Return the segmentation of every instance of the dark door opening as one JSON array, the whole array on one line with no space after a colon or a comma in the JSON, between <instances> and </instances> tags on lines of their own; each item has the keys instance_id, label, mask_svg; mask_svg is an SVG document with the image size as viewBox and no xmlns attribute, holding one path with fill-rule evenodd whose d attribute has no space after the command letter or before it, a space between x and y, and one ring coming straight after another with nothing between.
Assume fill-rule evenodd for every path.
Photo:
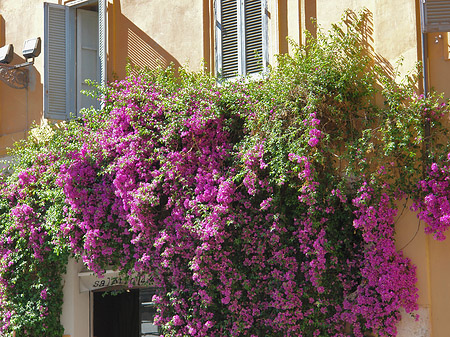
<instances>
[{"instance_id":1,"label":"dark door opening","mask_svg":"<svg viewBox=\"0 0 450 337\"><path fill-rule=\"evenodd\" d=\"M94 292L94 337L140 337L139 320L139 290L129 290L118 294L99 292Z\"/></svg>"},{"instance_id":2,"label":"dark door opening","mask_svg":"<svg viewBox=\"0 0 450 337\"><path fill-rule=\"evenodd\" d=\"M146 288L142 289L137 289L127 290L119 293L99 292L94 292L94 337L135 337L160 336L159 328L153 324L154 315L156 314L156 310L152 298L155 293L155 288Z\"/></svg>"}]
</instances>

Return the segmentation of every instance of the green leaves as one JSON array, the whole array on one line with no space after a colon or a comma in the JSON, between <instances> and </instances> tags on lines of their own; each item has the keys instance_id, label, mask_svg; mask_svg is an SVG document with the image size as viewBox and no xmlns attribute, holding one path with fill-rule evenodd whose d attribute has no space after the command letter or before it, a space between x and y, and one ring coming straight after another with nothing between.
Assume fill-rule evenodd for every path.
<instances>
[{"instance_id":1,"label":"green leaves","mask_svg":"<svg viewBox=\"0 0 450 337\"><path fill-rule=\"evenodd\" d=\"M0 202L1 280L6 280L1 291L0 312L11 324L0 327L5 334L16 330L24 336L61 336L60 319L62 298L61 277L70 254L85 254L84 234L69 216L85 221L88 212L96 222L91 238L99 250L93 265L102 269L109 263L122 263L123 273L132 272L139 259L136 246L129 248L126 259L122 253L134 244L129 237L136 235L141 249L151 248L140 259L148 264L155 250L167 251L164 269L152 271L162 279L178 275L177 284L167 283L166 302L160 305L161 324L166 324L168 334L181 335L180 298L186 296L186 303L195 303L196 282L190 274L202 266L202 275L216 275L220 269L235 270L245 282L235 283L236 301L245 308L244 295L264 298L265 309L255 302L261 326L236 325L243 331L270 331L280 337L291 326L279 315L287 306L303 316L289 301L294 297L311 311L308 320L299 319L297 329L307 335L327 333L340 323L331 319L347 296L358 289L365 251L361 229L354 228L355 205L351 202L368 180L373 188L373 195L361 197L360 206L369 209L383 193L392 195L399 192L414 194L426 160L443 161L450 147L447 141L447 128L441 120L450 110L440 97L432 94L425 98L414 93L416 83L410 79L401 82L383 69L367 43L366 19L362 16L334 26L330 32L307 37L305 46L293 46L294 54L277 56L277 64L264 79L220 83L206 73L171 68L154 70L129 69L130 77L100 90L105 99L103 110L85 110L82 118L58 125L48 124L33 128L27 140L18 143L12 153L15 159L11 174L1 177ZM221 319L229 316L230 297L223 301L221 296L232 289L220 289L212 282L202 291L216 301L201 307L205 314L227 333L231 320ZM189 260L207 224L215 237L222 220L224 225L219 239L213 244L223 250L206 253L196 260ZM168 215L176 209L176 229L191 233L158 242L153 236L169 238L171 221ZM283 294L280 286L291 282L300 288ZM197 307L187 307L184 319L193 321ZM281 320L280 326L266 327L264 322L274 322L274 316ZM271 307L276 292L280 307ZM67 205L69 196L79 209ZM139 228L150 229L146 235L140 235ZM106 199L103 207L96 208L101 198ZM422 147L425 143L430 151L423 155ZM214 268L206 263L213 255ZM244 252L247 256L246 266L241 262ZM112 232L119 223L124 230ZM111 186L120 184L121 194ZM32 245L37 234L40 245ZM106 247L104 257L99 238ZM144 222L132 227L139 217ZM271 285L266 293L261 284ZM120 207L120 216L111 214ZM248 322L253 322L253 313L248 315ZM230 275L230 285L237 275ZM127 213L132 205L135 213Z\"/></svg>"}]
</instances>

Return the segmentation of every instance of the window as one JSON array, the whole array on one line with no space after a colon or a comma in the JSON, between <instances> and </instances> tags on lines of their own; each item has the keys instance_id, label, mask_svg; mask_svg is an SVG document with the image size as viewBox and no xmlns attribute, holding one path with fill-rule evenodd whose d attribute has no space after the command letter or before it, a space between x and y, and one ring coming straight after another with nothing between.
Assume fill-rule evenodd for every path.
<instances>
[{"instance_id":1,"label":"window","mask_svg":"<svg viewBox=\"0 0 450 337\"><path fill-rule=\"evenodd\" d=\"M106 0L93 1L89 0L75 0L64 6L44 2L44 117L52 119L65 120L72 114L76 116L79 110L84 107L95 106L99 103L79 92L82 90L90 89L85 83L86 78L102 83L106 83Z\"/></svg>"},{"instance_id":2,"label":"window","mask_svg":"<svg viewBox=\"0 0 450 337\"><path fill-rule=\"evenodd\" d=\"M268 62L267 16L267 4L266 0L216 0L216 67L218 75L224 78L228 78L250 74L259 73L265 70Z\"/></svg>"},{"instance_id":3,"label":"window","mask_svg":"<svg viewBox=\"0 0 450 337\"><path fill-rule=\"evenodd\" d=\"M156 293L154 288L139 289L139 301L140 309L139 307L140 323L140 337L153 336L160 336L161 334L160 328L154 324L154 318L156 314L156 309L155 304L153 301L153 297Z\"/></svg>"}]
</instances>

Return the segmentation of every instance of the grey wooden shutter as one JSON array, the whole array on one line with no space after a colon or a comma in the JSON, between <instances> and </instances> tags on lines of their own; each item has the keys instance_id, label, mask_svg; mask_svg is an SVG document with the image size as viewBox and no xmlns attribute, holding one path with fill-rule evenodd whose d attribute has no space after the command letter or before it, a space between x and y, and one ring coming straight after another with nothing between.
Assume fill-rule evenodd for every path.
<instances>
[{"instance_id":1,"label":"grey wooden shutter","mask_svg":"<svg viewBox=\"0 0 450 337\"><path fill-rule=\"evenodd\" d=\"M236 0L221 0L221 51L221 63L222 77L227 78L232 77L237 75L239 70L238 63L239 65L238 52L238 5Z\"/></svg>"},{"instance_id":2,"label":"grey wooden shutter","mask_svg":"<svg viewBox=\"0 0 450 337\"><path fill-rule=\"evenodd\" d=\"M261 0L246 0L244 4L245 26L245 73L257 73L261 71L263 67L263 35L262 12L262 7Z\"/></svg>"},{"instance_id":3,"label":"grey wooden shutter","mask_svg":"<svg viewBox=\"0 0 450 337\"><path fill-rule=\"evenodd\" d=\"M65 6L47 3L44 3L44 82L44 117L52 119L67 119L68 113L66 103L67 82L66 63L66 10Z\"/></svg>"},{"instance_id":4,"label":"grey wooden shutter","mask_svg":"<svg viewBox=\"0 0 450 337\"><path fill-rule=\"evenodd\" d=\"M421 0L422 12L422 32L426 33L433 32L446 32L450 31L450 0Z\"/></svg>"},{"instance_id":5,"label":"grey wooden shutter","mask_svg":"<svg viewBox=\"0 0 450 337\"><path fill-rule=\"evenodd\" d=\"M100 84L105 85L107 81L107 62L106 58L107 50L107 0L98 0L98 31L99 37L98 35L99 47L98 49L99 53L99 72Z\"/></svg>"}]
</instances>

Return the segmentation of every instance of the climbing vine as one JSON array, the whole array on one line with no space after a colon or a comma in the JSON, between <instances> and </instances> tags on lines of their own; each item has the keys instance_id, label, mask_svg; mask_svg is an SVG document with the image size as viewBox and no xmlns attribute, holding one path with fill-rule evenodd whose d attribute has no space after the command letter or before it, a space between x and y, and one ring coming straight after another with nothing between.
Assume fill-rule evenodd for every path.
<instances>
[{"instance_id":1,"label":"climbing vine","mask_svg":"<svg viewBox=\"0 0 450 337\"><path fill-rule=\"evenodd\" d=\"M361 336L370 332L383 336L395 336L401 308L412 314L417 307L415 266L395 247L394 232L397 200L412 196L420 218L428 223L427 231L441 239L449 225L447 143L442 143L446 128L440 122L449 112L438 96L417 96L414 77L400 81L378 65L360 40L365 18L335 26L326 35L320 32L304 46L294 46L294 54L278 56L277 66L262 78L252 81L237 80L219 85L213 77L180 69L177 76L172 69L132 71L126 79L111 83L102 90L103 109L84 111L82 117L63 124L38 126L12 152L15 159L11 171L2 175L0 194L0 307L3 335L32 336L61 336L62 277L69 255L82 260L88 268L101 276L111 266L125 275L150 274L158 291L154 298L158 311L155 320L166 336ZM424 124L431 125L431 137L424 133ZM424 142L432 150L423 152Z\"/></svg>"}]
</instances>

